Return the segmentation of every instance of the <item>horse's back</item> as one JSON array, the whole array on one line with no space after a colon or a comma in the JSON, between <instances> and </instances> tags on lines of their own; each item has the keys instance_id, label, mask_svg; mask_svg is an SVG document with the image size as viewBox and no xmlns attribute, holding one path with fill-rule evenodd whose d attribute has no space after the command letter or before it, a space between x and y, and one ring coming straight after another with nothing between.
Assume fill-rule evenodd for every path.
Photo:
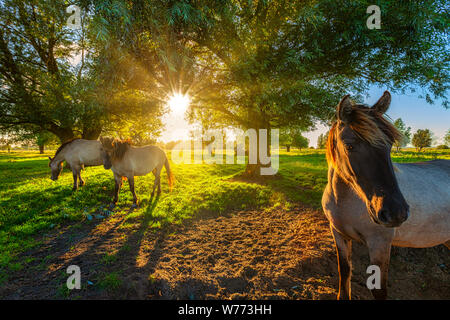
<instances>
[{"instance_id":1,"label":"horse's back","mask_svg":"<svg viewBox=\"0 0 450 320\"><path fill-rule=\"evenodd\" d=\"M450 240L450 160L435 160L426 162L395 164L395 172L400 189L410 207L410 216L406 222L396 229L396 235L394 241L395 245L422 247L432 246Z\"/></svg>"},{"instance_id":2,"label":"horse's back","mask_svg":"<svg viewBox=\"0 0 450 320\"><path fill-rule=\"evenodd\" d=\"M126 166L127 166L134 176L139 176L147 174L156 168L162 168L166 160L166 154L162 149L157 146L148 145L148 146L137 147L133 146L128 150L125 156L127 162Z\"/></svg>"},{"instance_id":3,"label":"horse's back","mask_svg":"<svg viewBox=\"0 0 450 320\"><path fill-rule=\"evenodd\" d=\"M100 141L95 140L76 139L66 147L67 149L65 157L67 162L72 166L73 164L76 165L93 166L102 165L101 150L102 146Z\"/></svg>"},{"instance_id":4,"label":"horse's back","mask_svg":"<svg viewBox=\"0 0 450 320\"><path fill-rule=\"evenodd\" d=\"M147 161L149 161L164 162L166 158L166 154L165 153L160 147L152 145L148 145L146 146L138 147L132 146L130 150L131 150L131 155L135 158L140 157Z\"/></svg>"},{"instance_id":5,"label":"horse's back","mask_svg":"<svg viewBox=\"0 0 450 320\"><path fill-rule=\"evenodd\" d=\"M439 160L428 162L401 164L395 164L395 172L400 189L410 207L410 217L398 228L388 228L375 224L370 218L365 204L349 185L336 176L333 169L329 168L329 179L322 198L322 204L325 214L333 227L341 233L355 240L364 241L373 236L389 238L393 234L393 245L409 247L429 247L444 243L450 239L450 160ZM332 178L337 179L333 185Z\"/></svg>"},{"instance_id":6,"label":"horse's back","mask_svg":"<svg viewBox=\"0 0 450 320\"><path fill-rule=\"evenodd\" d=\"M406 199L410 201L423 203L425 205L426 202L433 204L430 206L446 206L449 211L450 209L450 160L435 160L426 162L394 164L396 177L400 188Z\"/></svg>"}]
</instances>

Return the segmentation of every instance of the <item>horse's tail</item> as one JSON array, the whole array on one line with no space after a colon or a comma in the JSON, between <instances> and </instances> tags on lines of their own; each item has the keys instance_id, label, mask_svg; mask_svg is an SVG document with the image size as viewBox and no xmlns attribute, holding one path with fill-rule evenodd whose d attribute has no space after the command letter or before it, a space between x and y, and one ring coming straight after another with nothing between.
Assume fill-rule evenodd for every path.
<instances>
[{"instance_id":1,"label":"horse's tail","mask_svg":"<svg viewBox=\"0 0 450 320\"><path fill-rule=\"evenodd\" d=\"M172 191L173 185L175 180L172 172L170 168L169 162L166 155L166 157L164 165L165 166L168 177L169 191Z\"/></svg>"}]
</instances>

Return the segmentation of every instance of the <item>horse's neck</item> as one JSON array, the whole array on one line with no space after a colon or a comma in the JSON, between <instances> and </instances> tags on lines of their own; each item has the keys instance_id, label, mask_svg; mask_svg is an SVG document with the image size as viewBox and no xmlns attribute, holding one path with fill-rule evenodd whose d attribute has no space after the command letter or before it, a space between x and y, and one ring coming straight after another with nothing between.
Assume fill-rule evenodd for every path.
<instances>
[{"instance_id":1,"label":"horse's neck","mask_svg":"<svg viewBox=\"0 0 450 320\"><path fill-rule=\"evenodd\" d=\"M66 150L67 152L66 148L64 148L53 158L54 162L55 160L57 161L61 161L65 160Z\"/></svg>"},{"instance_id":2,"label":"horse's neck","mask_svg":"<svg viewBox=\"0 0 450 320\"><path fill-rule=\"evenodd\" d=\"M336 169L332 166L330 164L328 172L328 180L330 183L333 193L336 193L336 189L338 185L343 184L348 185L348 184L344 178L340 176Z\"/></svg>"},{"instance_id":3,"label":"horse's neck","mask_svg":"<svg viewBox=\"0 0 450 320\"><path fill-rule=\"evenodd\" d=\"M337 171L337 170L330 165L329 167L328 174L328 179L329 189L335 199L346 197L346 196L351 194L353 196L359 193L354 188L351 183L344 179Z\"/></svg>"}]
</instances>

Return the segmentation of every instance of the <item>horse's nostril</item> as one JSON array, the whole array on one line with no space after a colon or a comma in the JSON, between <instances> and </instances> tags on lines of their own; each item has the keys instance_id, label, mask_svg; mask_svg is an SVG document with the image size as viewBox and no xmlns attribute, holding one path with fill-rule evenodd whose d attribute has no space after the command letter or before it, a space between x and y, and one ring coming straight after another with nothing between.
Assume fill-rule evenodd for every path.
<instances>
[{"instance_id":1,"label":"horse's nostril","mask_svg":"<svg viewBox=\"0 0 450 320\"><path fill-rule=\"evenodd\" d=\"M383 223L388 223L389 221L389 214L387 210L385 209L384 209L379 212L378 219Z\"/></svg>"}]
</instances>

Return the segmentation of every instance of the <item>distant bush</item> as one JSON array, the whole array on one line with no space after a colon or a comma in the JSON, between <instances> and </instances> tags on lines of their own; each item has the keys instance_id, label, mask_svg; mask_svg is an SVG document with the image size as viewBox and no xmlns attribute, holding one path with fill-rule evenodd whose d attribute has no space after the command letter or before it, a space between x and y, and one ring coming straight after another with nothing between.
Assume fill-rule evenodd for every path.
<instances>
[{"instance_id":1,"label":"distant bush","mask_svg":"<svg viewBox=\"0 0 450 320\"><path fill-rule=\"evenodd\" d=\"M439 145L435 148L438 149L450 149L450 147L446 145Z\"/></svg>"},{"instance_id":2,"label":"distant bush","mask_svg":"<svg viewBox=\"0 0 450 320\"><path fill-rule=\"evenodd\" d=\"M414 134L411 142L418 152L421 152L423 148L430 147L432 142L432 132L428 129L418 129L416 133Z\"/></svg>"}]
</instances>

